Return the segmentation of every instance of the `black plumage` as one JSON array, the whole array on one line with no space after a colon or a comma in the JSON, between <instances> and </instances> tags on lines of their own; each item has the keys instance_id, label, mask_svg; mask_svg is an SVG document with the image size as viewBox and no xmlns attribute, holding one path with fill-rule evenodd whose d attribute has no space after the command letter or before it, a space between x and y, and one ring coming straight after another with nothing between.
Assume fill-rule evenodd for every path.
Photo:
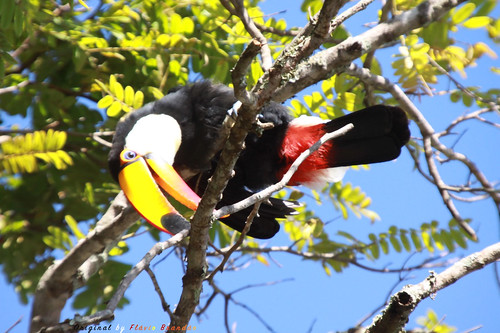
<instances>
[{"instance_id":1,"label":"black plumage","mask_svg":"<svg viewBox=\"0 0 500 333\"><path fill-rule=\"evenodd\" d=\"M201 196L217 162L218 153L213 154L216 148L222 124L229 110L236 101L232 90L225 86L203 81L190 85L177 88L163 98L127 115L118 123L108 161L111 173L116 180L120 169L119 155L125 144L125 138L139 119L150 114L167 114L174 118L180 126L182 133L182 140L173 165L177 170L188 169L195 175L186 182ZM395 107L375 106L316 126L319 137L325 132L331 132L350 122L355 125L355 129L326 147L334 153L325 152L328 156L324 167L329 167L380 162L396 158L399 154L401 147L408 141L409 133L406 116L402 110ZM291 140L301 140L301 131L298 136L283 140L294 123L285 106L275 103L270 103L261 110L260 121L272 123L274 127L259 135L250 132L246 140L246 147L235 166L235 175L229 182L218 207L237 202L262 189L278 181L291 163L288 148L282 145ZM294 212L293 203L271 198L260 207L259 214L254 220L248 235L257 238L271 238L280 228L275 218L282 218ZM230 215L220 221L239 231L242 230L251 207L241 212ZM310 131L315 126L303 126L304 131ZM303 177L308 177L309 170L305 169L299 172L304 173ZM311 156L314 165L319 164L313 160L318 157Z\"/></svg>"}]
</instances>

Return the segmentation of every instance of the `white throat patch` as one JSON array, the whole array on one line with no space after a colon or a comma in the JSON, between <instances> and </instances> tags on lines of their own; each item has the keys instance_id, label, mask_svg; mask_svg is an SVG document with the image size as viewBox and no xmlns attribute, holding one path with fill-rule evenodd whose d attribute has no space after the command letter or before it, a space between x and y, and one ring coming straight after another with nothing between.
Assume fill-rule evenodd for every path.
<instances>
[{"instance_id":1,"label":"white throat patch","mask_svg":"<svg viewBox=\"0 0 500 333\"><path fill-rule=\"evenodd\" d=\"M139 119L127 136L125 140L125 148L132 150L141 155L145 155L153 152L157 157L161 157L166 163L173 164L174 158L178 150L181 143L181 130L179 125L173 117L163 114L150 114Z\"/></svg>"}]
</instances>

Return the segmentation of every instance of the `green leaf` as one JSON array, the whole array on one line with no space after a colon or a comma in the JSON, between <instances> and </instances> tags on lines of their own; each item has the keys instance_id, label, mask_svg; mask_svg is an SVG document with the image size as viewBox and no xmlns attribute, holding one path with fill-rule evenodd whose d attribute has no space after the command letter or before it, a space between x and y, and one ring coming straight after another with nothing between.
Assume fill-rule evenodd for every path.
<instances>
[{"instance_id":1,"label":"green leaf","mask_svg":"<svg viewBox=\"0 0 500 333\"><path fill-rule=\"evenodd\" d=\"M371 233L369 234L369 238L372 244L370 244L369 249L374 259L378 259L380 256L380 250L378 242L378 240L375 234Z\"/></svg>"},{"instance_id":2,"label":"green leaf","mask_svg":"<svg viewBox=\"0 0 500 333\"><path fill-rule=\"evenodd\" d=\"M471 18L464 22L463 21L463 26L470 29L476 29L484 27L488 25L493 20L489 17L485 16L477 16Z\"/></svg>"},{"instance_id":3,"label":"green leaf","mask_svg":"<svg viewBox=\"0 0 500 333\"><path fill-rule=\"evenodd\" d=\"M16 6L16 9L14 15L14 31L17 37L21 36L23 32L24 28L24 23L25 21L23 12L21 8L22 7Z\"/></svg>"},{"instance_id":4,"label":"green leaf","mask_svg":"<svg viewBox=\"0 0 500 333\"><path fill-rule=\"evenodd\" d=\"M305 13L310 13L313 15L317 13L322 8L323 4L324 3L320 0L304 0L301 6L301 10Z\"/></svg>"},{"instance_id":5,"label":"green leaf","mask_svg":"<svg viewBox=\"0 0 500 333\"><path fill-rule=\"evenodd\" d=\"M497 1L495 0L488 0L484 1L481 1L480 7L478 9L475 14L478 16L483 16L487 15L496 7L497 3Z\"/></svg>"},{"instance_id":6,"label":"green leaf","mask_svg":"<svg viewBox=\"0 0 500 333\"><path fill-rule=\"evenodd\" d=\"M443 241L447 248L450 253L451 253L455 251L455 247L453 239L450 233L444 229L440 231L441 240Z\"/></svg>"},{"instance_id":7,"label":"green leaf","mask_svg":"<svg viewBox=\"0 0 500 333\"><path fill-rule=\"evenodd\" d=\"M107 115L110 117L117 117L122 109L122 104L118 101L114 101L111 105L107 110Z\"/></svg>"},{"instance_id":8,"label":"green leaf","mask_svg":"<svg viewBox=\"0 0 500 333\"><path fill-rule=\"evenodd\" d=\"M76 220L70 215L65 215L65 220L68 225L73 233L77 238L77 239L81 239L85 238L85 236L81 231L78 226L78 224Z\"/></svg>"},{"instance_id":9,"label":"green leaf","mask_svg":"<svg viewBox=\"0 0 500 333\"><path fill-rule=\"evenodd\" d=\"M472 14L476 7L475 3L469 2L468 2L458 9L452 11L452 17L451 19L453 24L458 24L462 22L468 18Z\"/></svg>"},{"instance_id":10,"label":"green leaf","mask_svg":"<svg viewBox=\"0 0 500 333\"><path fill-rule=\"evenodd\" d=\"M119 256L127 252L128 252L128 247L126 242L124 241L119 241L117 245L109 251L109 255L112 256Z\"/></svg>"},{"instance_id":11,"label":"green leaf","mask_svg":"<svg viewBox=\"0 0 500 333\"><path fill-rule=\"evenodd\" d=\"M310 95L308 95L304 96L304 100L309 109L310 110L314 113L318 113L320 106L324 105L325 101L322 95L318 92L314 92Z\"/></svg>"},{"instance_id":12,"label":"green leaf","mask_svg":"<svg viewBox=\"0 0 500 333\"><path fill-rule=\"evenodd\" d=\"M195 26L193 20L189 17L183 17L181 23L182 27L185 34L192 34L194 30Z\"/></svg>"},{"instance_id":13,"label":"green leaf","mask_svg":"<svg viewBox=\"0 0 500 333\"><path fill-rule=\"evenodd\" d=\"M132 105L134 109L138 109L142 107L143 106L144 98L144 93L143 95L142 91L136 91L134 96L134 100Z\"/></svg>"},{"instance_id":14,"label":"green leaf","mask_svg":"<svg viewBox=\"0 0 500 333\"><path fill-rule=\"evenodd\" d=\"M450 234L452 238L458 246L459 245L461 248L466 249L467 247L467 243L466 243L464 235L458 230L456 229L451 229L450 232Z\"/></svg>"},{"instance_id":15,"label":"green leaf","mask_svg":"<svg viewBox=\"0 0 500 333\"><path fill-rule=\"evenodd\" d=\"M155 99L161 99L164 95L158 88L154 87L148 87L148 89L153 95Z\"/></svg>"},{"instance_id":16,"label":"green leaf","mask_svg":"<svg viewBox=\"0 0 500 333\"><path fill-rule=\"evenodd\" d=\"M98 101L97 106L99 108L103 109L107 108L112 104L114 100L112 96L110 95L106 95Z\"/></svg>"},{"instance_id":17,"label":"green leaf","mask_svg":"<svg viewBox=\"0 0 500 333\"><path fill-rule=\"evenodd\" d=\"M269 263L267 259L261 255L259 254L260 255L256 255L255 257L257 260L258 261L266 266L269 266Z\"/></svg>"},{"instance_id":18,"label":"green leaf","mask_svg":"<svg viewBox=\"0 0 500 333\"><path fill-rule=\"evenodd\" d=\"M58 169L65 169L68 165L72 165L72 159L65 151L61 150L65 144L67 135L66 132L50 130L46 131L37 131L24 135L19 135L9 140L4 141L0 145L3 153L0 157L2 161L2 168L11 173L15 173L24 172L31 173L38 170L37 159L44 161L45 163L52 164Z\"/></svg>"},{"instance_id":19,"label":"green leaf","mask_svg":"<svg viewBox=\"0 0 500 333\"><path fill-rule=\"evenodd\" d=\"M124 91L123 86L118 82L116 82L112 85L110 85L110 90L111 92L115 97L118 101L122 101L123 103L124 97Z\"/></svg>"},{"instance_id":20,"label":"green leaf","mask_svg":"<svg viewBox=\"0 0 500 333\"><path fill-rule=\"evenodd\" d=\"M322 264L323 269L324 269L326 274L329 276L333 275L332 274L331 270L330 269L326 263L324 261Z\"/></svg>"},{"instance_id":21,"label":"green leaf","mask_svg":"<svg viewBox=\"0 0 500 333\"><path fill-rule=\"evenodd\" d=\"M394 235L390 235L389 239L392 245L396 252L400 253L402 250L402 249L401 245L399 241Z\"/></svg>"},{"instance_id":22,"label":"green leaf","mask_svg":"<svg viewBox=\"0 0 500 333\"><path fill-rule=\"evenodd\" d=\"M338 107L352 112L354 109L356 98L356 94L349 92L342 92L337 95L337 99L333 103Z\"/></svg>"},{"instance_id":23,"label":"green leaf","mask_svg":"<svg viewBox=\"0 0 500 333\"><path fill-rule=\"evenodd\" d=\"M303 103L296 99L295 99L291 101L291 103L293 110L294 116L297 117L301 115L308 115L309 113L308 109L303 105Z\"/></svg>"},{"instance_id":24,"label":"green leaf","mask_svg":"<svg viewBox=\"0 0 500 333\"><path fill-rule=\"evenodd\" d=\"M60 249L68 251L72 248L73 244L67 232L62 229L58 227L52 226L48 226L48 230L50 235L43 236L43 240L46 245L55 249Z\"/></svg>"},{"instance_id":25,"label":"green leaf","mask_svg":"<svg viewBox=\"0 0 500 333\"><path fill-rule=\"evenodd\" d=\"M386 238L388 236L385 234L380 234L379 237L379 243L383 253L386 254L390 253L389 252L389 245Z\"/></svg>"},{"instance_id":26,"label":"green leaf","mask_svg":"<svg viewBox=\"0 0 500 333\"><path fill-rule=\"evenodd\" d=\"M424 245L429 252L434 252L434 248L432 243L432 239L430 235L427 231L421 231L421 237L424 244Z\"/></svg>"},{"instance_id":27,"label":"green leaf","mask_svg":"<svg viewBox=\"0 0 500 333\"><path fill-rule=\"evenodd\" d=\"M0 28L3 29L7 29L11 23L14 15L14 13L16 6L16 2L13 0L3 0L2 3L2 11L0 15Z\"/></svg>"},{"instance_id":28,"label":"green leaf","mask_svg":"<svg viewBox=\"0 0 500 333\"><path fill-rule=\"evenodd\" d=\"M88 5L86 4L84 0L78 0L79 3L88 10L90 9Z\"/></svg>"},{"instance_id":29,"label":"green leaf","mask_svg":"<svg viewBox=\"0 0 500 333\"><path fill-rule=\"evenodd\" d=\"M125 87L124 96L124 101L126 105L132 106L134 103L134 90L131 86L127 86Z\"/></svg>"},{"instance_id":30,"label":"green leaf","mask_svg":"<svg viewBox=\"0 0 500 333\"><path fill-rule=\"evenodd\" d=\"M460 91L455 91L450 94L450 100L454 103L456 103L460 101L462 95Z\"/></svg>"},{"instance_id":31,"label":"green leaf","mask_svg":"<svg viewBox=\"0 0 500 333\"><path fill-rule=\"evenodd\" d=\"M422 245L422 243L420 237L418 237L418 234L416 230L412 229L411 228L410 235L416 250L419 252L421 252L423 248Z\"/></svg>"}]
</instances>

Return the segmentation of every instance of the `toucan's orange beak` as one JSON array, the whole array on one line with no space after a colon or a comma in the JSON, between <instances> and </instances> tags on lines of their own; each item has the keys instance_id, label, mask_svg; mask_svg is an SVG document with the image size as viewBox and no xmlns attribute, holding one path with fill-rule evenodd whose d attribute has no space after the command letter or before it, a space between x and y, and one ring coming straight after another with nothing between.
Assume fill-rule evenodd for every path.
<instances>
[{"instance_id":1,"label":"toucan's orange beak","mask_svg":"<svg viewBox=\"0 0 500 333\"><path fill-rule=\"evenodd\" d=\"M134 207L151 225L160 230L171 234L175 234L190 227L189 222L181 216L167 200L158 186L159 185L170 195L182 204L191 209L196 210L200 199L198 195L194 192L190 188L170 165L159 159L155 159L154 154L149 154L142 156L131 150L124 149L120 155L121 167L119 175L119 183L126 196Z\"/></svg>"}]
</instances>

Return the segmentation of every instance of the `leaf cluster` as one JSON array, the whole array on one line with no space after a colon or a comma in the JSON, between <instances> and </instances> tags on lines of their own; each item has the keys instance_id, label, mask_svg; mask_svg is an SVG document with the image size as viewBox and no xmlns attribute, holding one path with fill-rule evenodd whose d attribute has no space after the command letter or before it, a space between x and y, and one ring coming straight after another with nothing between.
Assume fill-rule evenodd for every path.
<instances>
[{"instance_id":1,"label":"leaf cluster","mask_svg":"<svg viewBox=\"0 0 500 333\"><path fill-rule=\"evenodd\" d=\"M47 132L43 131L37 131L21 136L9 137L3 140L0 144L0 160L2 163L0 170L10 174L23 173L25 172L30 173L37 171L38 167L37 159L49 164L53 164L55 168L62 170L73 164L72 160L69 154L62 149L65 144L67 136L66 132L56 131L49 129Z\"/></svg>"},{"instance_id":2,"label":"leaf cluster","mask_svg":"<svg viewBox=\"0 0 500 333\"><path fill-rule=\"evenodd\" d=\"M485 55L496 58L495 52L486 44L480 41L475 42L461 41L453 34L458 32L459 28L472 29L487 29L493 38L497 37L496 27L500 23L489 15L496 5L495 1L481 1L469 2L460 7L452 9L447 15L426 27L417 29L411 34L401 38L401 46L399 46L399 53L395 55L396 59L392 64L399 82L402 87L413 93L432 95L433 91L432 85L438 82L437 76L442 75L430 62L429 58L433 59L442 66L458 73L463 77L466 77L465 68L476 65L476 61ZM396 1L396 7L404 9L407 5L406 1Z\"/></svg>"}]
</instances>

